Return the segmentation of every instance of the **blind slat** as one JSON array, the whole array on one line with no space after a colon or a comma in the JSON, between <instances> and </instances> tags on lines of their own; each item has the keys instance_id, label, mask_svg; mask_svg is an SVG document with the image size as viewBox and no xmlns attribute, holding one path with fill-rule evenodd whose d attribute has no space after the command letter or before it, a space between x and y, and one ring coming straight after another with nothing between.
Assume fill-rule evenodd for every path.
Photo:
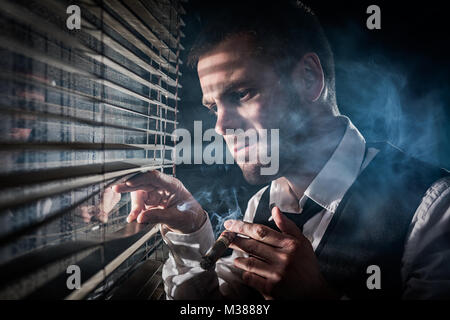
<instances>
[{"instance_id":1,"label":"blind slat","mask_svg":"<svg viewBox=\"0 0 450 320\"><path fill-rule=\"evenodd\" d=\"M157 48L168 55L168 60L162 55L155 52L141 41L131 32L116 19L104 10L100 10L95 4L94 1L91 6L87 5L81 5L82 8L92 13L98 19L103 21L108 26L130 42L140 50L161 65L169 70L172 74L176 74L176 68L169 62L177 62L177 57L169 48L152 33L142 30L149 41L153 41ZM114 10L118 10L121 15L126 14L127 10L122 7L123 11L115 7Z\"/></svg>"},{"instance_id":2,"label":"blind slat","mask_svg":"<svg viewBox=\"0 0 450 320\"><path fill-rule=\"evenodd\" d=\"M135 168L140 168L149 165L159 166L163 161L155 161L151 159L146 160L142 159L136 160L132 159L127 161L117 161L94 164L90 164L61 168L57 168L36 170L32 170L24 174L20 173L0 174L0 189L17 187L49 182L66 179L74 178L83 176L100 174ZM164 161L165 164L171 164L171 161Z\"/></svg>"},{"instance_id":3,"label":"blind slat","mask_svg":"<svg viewBox=\"0 0 450 320\"><path fill-rule=\"evenodd\" d=\"M140 247L145 244L148 239L156 234L159 230L159 226L158 225L152 226L150 230L136 241L130 245L129 243L125 244L124 249L121 253L113 258L110 262L94 275L85 282L79 290L72 291L66 298L66 300L77 300L85 298L88 293L95 289L96 286L104 280L109 275L115 270L135 251ZM121 240L116 240L115 242L123 241Z\"/></svg>"},{"instance_id":4,"label":"blind slat","mask_svg":"<svg viewBox=\"0 0 450 320\"><path fill-rule=\"evenodd\" d=\"M25 275L51 263L62 259L66 257L93 247L97 247L106 243L111 243L117 245L124 240L129 239L135 244L139 244L144 239L155 235L159 228L153 225L142 225L134 223L126 226L119 231L105 239L81 240L41 249L32 253L19 257L15 260L7 264L0 267L1 274L0 281L0 285L13 281L22 275ZM133 247L128 244L122 248L126 252L128 248ZM108 271L112 271L112 265ZM115 263L114 268L118 267ZM137 238L137 241L132 238Z\"/></svg>"},{"instance_id":5,"label":"blind slat","mask_svg":"<svg viewBox=\"0 0 450 320\"><path fill-rule=\"evenodd\" d=\"M120 64L100 54L89 48L73 37L72 37L66 32L59 29L53 24L24 8L4 0L0 0L1 7L8 15L24 24L34 23L32 28L39 30L41 33L46 34L53 39L60 41L83 54L97 61L106 65L140 83L154 89L162 92L166 96L175 99L175 97L172 93L161 87L148 81ZM154 74L162 75L156 70L154 70Z\"/></svg>"},{"instance_id":6,"label":"blind slat","mask_svg":"<svg viewBox=\"0 0 450 320\"><path fill-rule=\"evenodd\" d=\"M8 50L14 51L19 54L25 55L36 60L51 66L56 67L62 70L85 77L90 80L99 84L106 86L143 101L157 105L167 109L171 111L175 111L175 108L170 107L159 101L151 99L115 83L71 65L69 63L56 58L51 57L35 50L31 50L26 46L14 40L1 36L0 37L0 46Z\"/></svg>"},{"instance_id":7,"label":"blind slat","mask_svg":"<svg viewBox=\"0 0 450 320\"><path fill-rule=\"evenodd\" d=\"M21 82L25 84L42 86L43 89L58 91L64 94L67 94L91 100L94 102L101 103L105 106L120 110L145 116L145 114L133 110L133 106L129 104L127 108L117 104L107 98L103 99L98 96L96 96L82 92L76 89L68 88L59 86L55 84L52 84L45 80L22 75L5 72L0 74L0 79L4 79ZM162 103L157 104L163 108L173 112L177 112L174 108L167 106ZM119 102L124 105L127 105L127 103Z\"/></svg>"},{"instance_id":8,"label":"blind slat","mask_svg":"<svg viewBox=\"0 0 450 320\"><path fill-rule=\"evenodd\" d=\"M130 209L130 195L119 196L112 191L111 186L146 171L155 170L174 175L176 166L170 156L174 149L180 87L180 51L185 49L179 40L184 36L180 29L185 24L180 15L184 10L176 0L135 0L85 0L74 3L68 0L0 0L0 20L3 24L0 34L0 88L0 114L1 120L0 151L4 164L0 169L0 270L7 265L13 272L0 278L0 297L22 297L47 296L79 299L106 295L113 283L129 270L131 261L143 251L150 252L161 239L154 227L139 233L131 233L125 219ZM55 289L66 276L64 264L83 264L83 287L74 295ZM69 30L66 26L68 6L73 4L81 7L81 30ZM86 247L75 241L82 239L91 240L101 236L101 241L88 245L103 247L101 256L96 250L88 250L82 255L69 256ZM111 245L114 232L121 229L120 245ZM21 260L26 254L34 264ZM47 273L43 279L41 271Z\"/></svg>"},{"instance_id":9,"label":"blind slat","mask_svg":"<svg viewBox=\"0 0 450 320\"><path fill-rule=\"evenodd\" d=\"M169 150L173 149L173 147L166 145L135 144L106 143L91 143L73 142L69 143L63 142L0 142L0 150L4 151L9 150L38 150L54 150L58 151L65 150L83 150L87 151L94 150L104 151L113 150L160 150L164 149Z\"/></svg>"},{"instance_id":10,"label":"blind slat","mask_svg":"<svg viewBox=\"0 0 450 320\"><path fill-rule=\"evenodd\" d=\"M154 67L149 63L145 61L133 52L128 49L117 41L101 31L101 30L97 28L91 23L85 19L82 19L81 23L82 25L81 31L86 33L93 37L98 41L103 43L111 48L124 57L128 58L145 70L155 75L161 76L165 82L169 85L173 87L177 86L176 81L169 75L158 69ZM58 13L65 12L65 8L63 4L62 4L56 0L47 0L41 4L56 14ZM181 88L181 84L178 84L178 87ZM180 71L178 75L181 75Z\"/></svg>"},{"instance_id":11,"label":"blind slat","mask_svg":"<svg viewBox=\"0 0 450 320\"><path fill-rule=\"evenodd\" d=\"M138 32L142 35L147 37L155 42L156 47L162 48L164 50L169 50L170 61L176 64L177 62L182 65L182 61L178 57L178 61L175 53L178 48L178 42L162 24L156 19L151 14L139 1L124 1L126 6L117 0L105 0L105 2L108 6L122 17ZM143 21L153 26L153 32L144 23L140 22ZM140 13L146 13L143 19L139 20ZM174 48L175 52L170 49L169 46ZM181 45L179 50L182 50Z\"/></svg>"},{"instance_id":12,"label":"blind slat","mask_svg":"<svg viewBox=\"0 0 450 320\"><path fill-rule=\"evenodd\" d=\"M156 19L156 18L140 1L126 0L122 1L133 11L133 13L137 16L143 21L147 22L154 26L156 32L160 34L169 40L168 42L171 47L176 50L179 48L180 50L184 50L184 47L177 41L176 36L172 35L168 29ZM108 1L109 5L113 7L116 2L117 4L117 0Z\"/></svg>"},{"instance_id":13,"label":"blind slat","mask_svg":"<svg viewBox=\"0 0 450 320\"><path fill-rule=\"evenodd\" d=\"M136 168L104 173L105 174L96 174L85 177L71 179L65 181L32 187L20 190L15 189L4 191L0 194L0 211L8 208L12 208L20 205L24 205L37 200L57 195L77 189L97 184L101 182L123 177L127 175L145 170L154 170L163 167L171 167L169 160L167 165L159 164L161 165L149 165ZM17 197L18 192L21 192L21 197Z\"/></svg>"},{"instance_id":14,"label":"blind slat","mask_svg":"<svg viewBox=\"0 0 450 320\"><path fill-rule=\"evenodd\" d=\"M172 24L171 22L170 9L168 8L172 8L177 13L182 27L186 25L180 16L185 14L184 8L180 5L177 7L173 7L170 1L161 0L159 1L152 0L148 0L143 2L147 7L151 8L152 12L155 12L158 16L163 24L176 36L178 31L177 29L178 25L171 28Z\"/></svg>"},{"instance_id":15,"label":"blind slat","mask_svg":"<svg viewBox=\"0 0 450 320\"><path fill-rule=\"evenodd\" d=\"M67 122L68 121L72 121L75 123L80 123L93 126L105 128L111 128L132 131L154 134L159 135L165 135L170 137L174 137L174 135L164 131L160 131L149 129L138 128L127 126L101 122L92 120L65 115L56 114L45 112L38 111L20 110L13 109L9 107L4 106L0 104L0 109L1 107L4 114L10 114L19 116L27 116L25 115L42 117L44 118L58 120ZM162 121L166 121L164 118Z\"/></svg>"}]
</instances>

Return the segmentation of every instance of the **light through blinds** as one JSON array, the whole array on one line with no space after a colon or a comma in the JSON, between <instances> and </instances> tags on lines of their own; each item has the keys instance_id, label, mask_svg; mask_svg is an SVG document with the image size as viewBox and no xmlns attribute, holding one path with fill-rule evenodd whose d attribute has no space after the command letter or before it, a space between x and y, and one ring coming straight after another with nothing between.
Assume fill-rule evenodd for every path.
<instances>
[{"instance_id":1,"label":"light through blinds","mask_svg":"<svg viewBox=\"0 0 450 320\"><path fill-rule=\"evenodd\" d=\"M111 184L146 170L158 169L168 174L176 173L171 154L174 147L172 133L176 127L180 88L180 53L184 10L177 0L87 0L75 2L56 0L31 1L27 0L0 0L0 17L2 27L0 31L0 106L1 110L0 151L2 162L0 171L0 298L63 298L78 299L110 298L125 279L141 264L163 259L164 251L156 226L127 224L125 219L130 209L130 196L114 194ZM68 266L78 266L81 271L81 289L73 290L67 286ZM67 27L71 4L80 8L80 29ZM158 290L147 290L147 299Z\"/></svg>"}]
</instances>

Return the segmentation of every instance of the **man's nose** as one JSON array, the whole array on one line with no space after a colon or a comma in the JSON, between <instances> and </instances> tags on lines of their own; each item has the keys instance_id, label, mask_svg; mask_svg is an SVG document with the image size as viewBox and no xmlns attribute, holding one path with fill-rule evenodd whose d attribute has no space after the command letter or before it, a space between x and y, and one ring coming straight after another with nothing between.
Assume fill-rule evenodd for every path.
<instances>
[{"instance_id":1,"label":"man's nose","mask_svg":"<svg viewBox=\"0 0 450 320\"><path fill-rule=\"evenodd\" d=\"M226 134L227 129L234 130L238 129L242 129L242 120L239 114L231 108L227 108L226 106L218 106L217 113L217 118L215 127L215 131L222 136Z\"/></svg>"}]
</instances>

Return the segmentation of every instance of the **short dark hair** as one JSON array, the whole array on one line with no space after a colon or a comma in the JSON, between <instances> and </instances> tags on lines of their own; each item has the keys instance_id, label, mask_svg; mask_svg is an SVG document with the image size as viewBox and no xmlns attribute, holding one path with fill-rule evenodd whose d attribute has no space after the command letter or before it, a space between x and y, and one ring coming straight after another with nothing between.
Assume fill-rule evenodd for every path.
<instances>
[{"instance_id":1,"label":"short dark hair","mask_svg":"<svg viewBox=\"0 0 450 320\"><path fill-rule=\"evenodd\" d=\"M298 60L307 52L314 52L319 56L324 73L325 81L331 102L335 102L335 77L333 53L323 30L314 12L300 1L274 1L270 2L246 0L237 2L233 1L213 5L204 10L203 26L189 53L188 60L189 65L196 67L199 58L220 43L234 35L243 34L249 34L256 42L256 50L274 64L275 70L284 75L289 74Z\"/></svg>"}]
</instances>

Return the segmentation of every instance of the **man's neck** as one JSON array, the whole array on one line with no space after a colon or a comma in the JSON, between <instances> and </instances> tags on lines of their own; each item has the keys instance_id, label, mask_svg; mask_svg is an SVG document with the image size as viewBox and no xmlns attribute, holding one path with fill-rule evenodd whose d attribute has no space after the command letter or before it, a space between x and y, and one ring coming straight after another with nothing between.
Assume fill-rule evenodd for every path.
<instances>
[{"instance_id":1,"label":"man's neck","mask_svg":"<svg viewBox=\"0 0 450 320\"><path fill-rule=\"evenodd\" d=\"M294 161L290 167L285 172L283 176L287 181L290 187L299 199L302 196L306 189L331 157L334 152L341 141L346 129L346 124L336 117L334 117L320 125L314 133L308 137L307 155L302 157L300 154L301 161ZM300 146L305 142L299 141L297 142Z\"/></svg>"}]
</instances>

